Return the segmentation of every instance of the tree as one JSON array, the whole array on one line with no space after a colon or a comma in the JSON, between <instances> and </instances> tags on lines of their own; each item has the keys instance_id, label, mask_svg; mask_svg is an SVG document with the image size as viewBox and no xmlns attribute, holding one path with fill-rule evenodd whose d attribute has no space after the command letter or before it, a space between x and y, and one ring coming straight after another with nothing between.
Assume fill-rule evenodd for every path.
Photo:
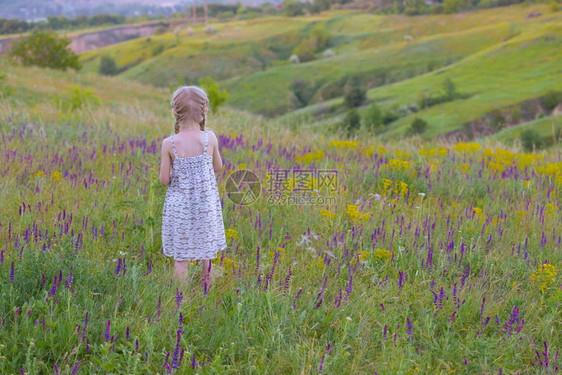
<instances>
[{"instance_id":1,"label":"tree","mask_svg":"<svg viewBox=\"0 0 562 375\"><path fill-rule=\"evenodd\" d=\"M221 90L219 86L209 75L200 79L198 83L206 92L209 99L211 109L215 112L219 112L219 109L228 98L228 93L226 89Z\"/></svg>"},{"instance_id":2,"label":"tree","mask_svg":"<svg viewBox=\"0 0 562 375\"><path fill-rule=\"evenodd\" d=\"M523 148L528 152L541 148L544 144L542 138L537 130L531 128L523 131L520 136Z\"/></svg>"},{"instance_id":3,"label":"tree","mask_svg":"<svg viewBox=\"0 0 562 375\"><path fill-rule=\"evenodd\" d=\"M347 113L341 125L348 135L352 134L353 133L360 128L361 124L361 118L359 114L355 108L354 109L350 109Z\"/></svg>"},{"instance_id":4,"label":"tree","mask_svg":"<svg viewBox=\"0 0 562 375\"><path fill-rule=\"evenodd\" d=\"M349 90L345 95L344 100L345 105L349 108L353 108L359 106L366 98L366 90L363 89L358 87L354 87Z\"/></svg>"},{"instance_id":5,"label":"tree","mask_svg":"<svg viewBox=\"0 0 562 375\"><path fill-rule=\"evenodd\" d=\"M287 0L283 1L282 6L285 16L292 17L299 16L304 14L303 7L300 2L299 2L292 0Z\"/></svg>"},{"instance_id":6,"label":"tree","mask_svg":"<svg viewBox=\"0 0 562 375\"><path fill-rule=\"evenodd\" d=\"M426 129L428 125L427 121L421 118L415 118L408 129L407 133L412 134L422 134Z\"/></svg>"},{"instance_id":7,"label":"tree","mask_svg":"<svg viewBox=\"0 0 562 375\"><path fill-rule=\"evenodd\" d=\"M117 74L118 72L117 66L114 58L113 58L109 56L105 55L103 56L102 56L98 70L98 74L113 76Z\"/></svg>"},{"instance_id":8,"label":"tree","mask_svg":"<svg viewBox=\"0 0 562 375\"><path fill-rule=\"evenodd\" d=\"M373 102L369 107L366 112L365 116L363 120L363 125L369 130L373 130L378 128L384 126L383 120L383 116L382 112L377 104Z\"/></svg>"},{"instance_id":9,"label":"tree","mask_svg":"<svg viewBox=\"0 0 562 375\"><path fill-rule=\"evenodd\" d=\"M454 83L450 78L446 78L443 82L443 88L445 92L447 99L452 100L457 96L456 87Z\"/></svg>"},{"instance_id":10,"label":"tree","mask_svg":"<svg viewBox=\"0 0 562 375\"><path fill-rule=\"evenodd\" d=\"M64 37L58 38L57 34L51 31L34 31L28 38L15 41L9 53L10 57L21 62L25 66L35 65L41 67L47 67L66 71L67 68L72 68L76 70L80 70L82 66L77 55L67 47L72 41L68 38Z\"/></svg>"}]
</instances>

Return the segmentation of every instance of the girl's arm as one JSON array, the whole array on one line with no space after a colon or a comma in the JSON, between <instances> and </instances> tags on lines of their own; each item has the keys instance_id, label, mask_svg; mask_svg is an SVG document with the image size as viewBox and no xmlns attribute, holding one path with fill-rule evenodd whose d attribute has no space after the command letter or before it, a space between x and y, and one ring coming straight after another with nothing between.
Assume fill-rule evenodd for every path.
<instances>
[{"instance_id":1,"label":"girl's arm","mask_svg":"<svg viewBox=\"0 0 562 375\"><path fill-rule=\"evenodd\" d=\"M210 139L212 143L213 147L213 167L215 172L217 172L221 170L223 166L223 162L219 151L219 145L218 140L216 136L213 131L209 131L210 135Z\"/></svg>"},{"instance_id":2,"label":"girl's arm","mask_svg":"<svg viewBox=\"0 0 562 375\"><path fill-rule=\"evenodd\" d=\"M171 151L171 142L169 138L167 138L162 142L161 155L160 178L160 182L163 186L167 186L170 184L171 162L170 149Z\"/></svg>"}]
</instances>

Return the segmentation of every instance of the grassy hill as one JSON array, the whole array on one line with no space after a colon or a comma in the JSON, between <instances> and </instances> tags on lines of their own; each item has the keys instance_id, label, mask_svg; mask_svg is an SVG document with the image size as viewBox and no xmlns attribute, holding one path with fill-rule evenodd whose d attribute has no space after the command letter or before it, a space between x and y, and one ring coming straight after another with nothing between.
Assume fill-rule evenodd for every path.
<instances>
[{"instance_id":1,"label":"grassy hill","mask_svg":"<svg viewBox=\"0 0 562 375\"><path fill-rule=\"evenodd\" d=\"M358 84L368 89L369 102L376 101L383 110L390 111L417 103L421 93L438 95L444 78L451 78L463 96L456 100L424 109L416 113L402 113L400 118L385 129L384 137L400 137L415 117L422 117L431 124L422 137L427 138L458 132L468 122L477 120L491 111L544 95L548 90L556 89L562 73L557 63L562 57L562 12L551 13L546 4L529 5L520 5L457 14L408 17L402 15L380 16L347 11L328 11L312 17L273 17L213 25L218 32L209 35L199 26L190 37L182 31L177 37L171 33L130 41L87 53L81 56L86 71L96 72L101 55L109 55L115 58L124 78L159 86L167 86L181 76L184 82L195 83L201 76L210 75L230 91L229 106L268 116L280 116L282 122L305 124L317 128L332 127L342 120L345 110L342 97L345 90ZM314 61L289 65L287 60L296 46L314 30L326 30L332 35L328 47L335 52L335 57L323 58L319 50ZM291 84L299 79L304 98L297 98ZM530 18L524 16L533 11L541 12L543 16Z\"/></svg>"}]
</instances>

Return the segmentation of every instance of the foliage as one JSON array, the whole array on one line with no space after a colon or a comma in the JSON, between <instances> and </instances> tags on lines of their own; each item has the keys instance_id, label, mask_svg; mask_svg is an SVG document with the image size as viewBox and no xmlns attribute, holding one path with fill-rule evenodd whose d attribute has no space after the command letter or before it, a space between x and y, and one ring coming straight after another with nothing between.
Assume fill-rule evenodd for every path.
<instances>
[{"instance_id":1,"label":"foliage","mask_svg":"<svg viewBox=\"0 0 562 375\"><path fill-rule=\"evenodd\" d=\"M297 45L293 51L293 54L299 57L300 62L304 62L313 60L317 52L324 50L327 46L329 42L331 37L329 32L323 29L316 29L311 32L309 37L304 39Z\"/></svg>"},{"instance_id":2,"label":"foliage","mask_svg":"<svg viewBox=\"0 0 562 375\"><path fill-rule=\"evenodd\" d=\"M423 134L426 130L428 125L427 121L421 118L416 117L412 122L410 126L407 130L407 134L410 135Z\"/></svg>"},{"instance_id":3,"label":"foliage","mask_svg":"<svg viewBox=\"0 0 562 375\"><path fill-rule=\"evenodd\" d=\"M368 108L363 118L362 124L369 130L376 130L383 126L384 126L383 119L383 114L377 103L373 102Z\"/></svg>"},{"instance_id":4,"label":"foliage","mask_svg":"<svg viewBox=\"0 0 562 375\"><path fill-rule=\"evenodd\" d=\"M443 3L443 10L445 14L449 14L452 13L457 12L463 9L465 5L465 0L444 0Z\"/></svg>"},{"instance_id":5,"label":"foliage","mask_svg":"<svg viewBox=\"0 0 562 375\"><path fill-rule=\"evenodd\" d=\"M41 67L47 67L55 69L64 70L68 68L72 68L76 70L80 70L82 66L77 55L67 47L71 42L70 38L63 37L59 38L56 33L49 31L36 31L23 40L15 41L9 53L10 57L20 62L25 66L35 65Z\"/></svg>"},{"instance_id":6,"label":"foliage","mask_svg":"<svg viewBox=\"0 0 562 375\"><path fill-rule=\"evenodd\" d=\"M112 57L107 55L103 55L101 59L98 71L99 74L112 76L117 74L118 70L115 59Z\"/></svg>"},{"instance_id":7,"label":"foliage","mask_svg":"<svg viewBox=\"0 0 562 375\"><path fill-rule=\"evenodd\" d=\"M361 127L361 118L357 110L355 108L348 110L341 124L341 128L345 131L347 135L351 135Z\"/></svg>"},{"instance_id":8,"label":"foliage","mask_svg":"<svg viewBox=\"0 0 562 375\"><path fill-rule=\"evenodd\" d=\"M347 108L353 108L359 106L365 101L366 97L366 90L360 87L351 87L345 94L344 98L344 102Z\"/></svg>"},{"instance_id":9,"label":"foliage","mask_svg":"<svg viewBox=\"0 0 562 375\"><path fill-rule=\"evenodd\" d=\"M489 114L489 118L488 122L491 127L496 131L498 131L505 127L507 120L499 109L495 109Z\"/></svg>"},{"instance_id":10,"label":"foliage","mask_svg":"<svg viewBox=\"0 0 562 375\"><path fill-rule=\"evenodd\" d=\"M550 112L560 103L562 103L562 91L549 90L540 100L542 106L549 112Z\"/></svg>"},{"instance_id":11,"label":"foliage","mask_svg":"<svg viewBox=\"0 0 562 375\"><path fill-rule=\"evenodd\" d=\"M304 14L304 9L303 4L299 2L294 0L283 0L282 4L282 8L284 12L284 15L288 17L294 17L299 16Z\"/></svg>"},{"instance_id":12,"label":"foliage","mask_svg":"<svg viewBox=\"0 0 562 375\"><path fill-rule=\"evenodd\" d=\"M64 112L82 110L95 108L100 105L100 100L91 90L79 85L77 85L70 88L69 92L55 95L53 98L54 103Z\"/></svg>"},{"instance_id":13,"label":"foliage","mask_svg":"<svg viewBox=\"0 0 562 375\"><path fill-rule=\"evenodd\" d=\"M535 149L539 149L543 147L544 143L542 138L540 134L537 130L530 128L522 131L520 137L521 143L525 151L530 152L534 151Z\"/></svg>"},{"instance_id":14,"label":"foliage","mask_svg":"<svg viewBox=\"0 0 562 375\"><path fill-rule=\"evenodd\" d=\"M210 106L213 111L218 113L220 108L223 104L228 98L228 91L225 89L221 89L218 84L209 76L201 78L198 82L199 86L205 90L209 99Z\"/></svg>"},{"instance_id":15,"label":"foliage","mask_svg":"<svg viewBox=\"0 0 562 375\"><path fill-rule=\"evenodd\" d=\"M162 53L165 49L165 47L163 43L160 43L154 47L151 52L151 53L153 57L158 55Z\"/></svg>"},{"instance_id":16,"label":"foliage","mask_svg":"<svg viewBox=\"0 0 562 375\"><path fill-rule=\"evenodd\" d=\"M453 81L448 77L443 81L442 85L445 93L446 98L449 100L454 100L457 96L456 86L455 85Z\"/></svg>"},{"instance_id":17,"label":"foliage","mask_svg":"<svg viewBox=\"0 0 562 375\"><path fill-rule=\"evenodd\" d=\"M560 6L557 1L551 1L549 7L552 13L553 12L558 12L560 10Z\"/></svg>"},{"instance_id":18,"label":"foliage","mask_svg":"<svg viewBox=\"0 0 562 375\"><path fill-rule=\"evenodd\" d=\"M297 78L292 81L290 89L298 100L298 107L304 107L309 104L315 92L315 86L307 81L303 79Z\"/></svg>"}]
</instances>

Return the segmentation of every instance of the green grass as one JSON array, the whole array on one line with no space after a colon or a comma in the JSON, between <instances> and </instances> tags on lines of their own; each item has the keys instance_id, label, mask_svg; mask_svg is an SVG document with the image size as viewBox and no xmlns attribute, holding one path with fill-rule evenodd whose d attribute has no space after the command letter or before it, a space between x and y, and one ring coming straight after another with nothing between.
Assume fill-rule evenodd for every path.
<instances>
[{"instance_id":1,"label":"green grass","mask_svg":"<svg viewBox=\"0 0 562 375\"><path fill-rule=\"evenodd\" d=\"M190 263L187 286L173 281L173 262L159 253L162 208L166 190L158 182L161 141L170 134L169 91L121 79L43 69L15 67L0 58L0 66L15 94L0 100L0 150L2 182L0 240L0 368L7 373L54 373L55 363L63 374L69 374L78 361L78 374L111 373L141 374L167 372L163 364L173 358L178 331L184 355L178 374L318 374L347 374L447 374L514 373L551 374L561 361L554 359L562 341L562 317L560 219L562 177L558 153L520 154L502 148L488 149L417 140L387 141L359 134L356 143L332 143L342 136L326 129L280 127L277 122L228 108L209 119L219 138L226 167L217 174L225 227L235 231L227 249L215 259L215 269L223 271L207 295L198 280L199 266ZM321 197L335 200L301 205L278 204L267 180L272 168L338 172L336 191L319 190ZM225 197L224 179L243 163L264 182L259 199L250 205L235 205ZM58 110L52 99L76 84L93 93L104 105L68 112ZM538 269L544 261L557 272L551 277ZM297 160L311 151L319 158L310 162ZM408 187L401 193L385 186L388 182ZM53 282L61 275L61 283L53 293ZM532 277L543 274L544 285ZM549 365L544 368L546 342ZM177 292L184 293L178 307ZM127 264L118 270L118 259Z\"/></svg>"}]
</instances>

